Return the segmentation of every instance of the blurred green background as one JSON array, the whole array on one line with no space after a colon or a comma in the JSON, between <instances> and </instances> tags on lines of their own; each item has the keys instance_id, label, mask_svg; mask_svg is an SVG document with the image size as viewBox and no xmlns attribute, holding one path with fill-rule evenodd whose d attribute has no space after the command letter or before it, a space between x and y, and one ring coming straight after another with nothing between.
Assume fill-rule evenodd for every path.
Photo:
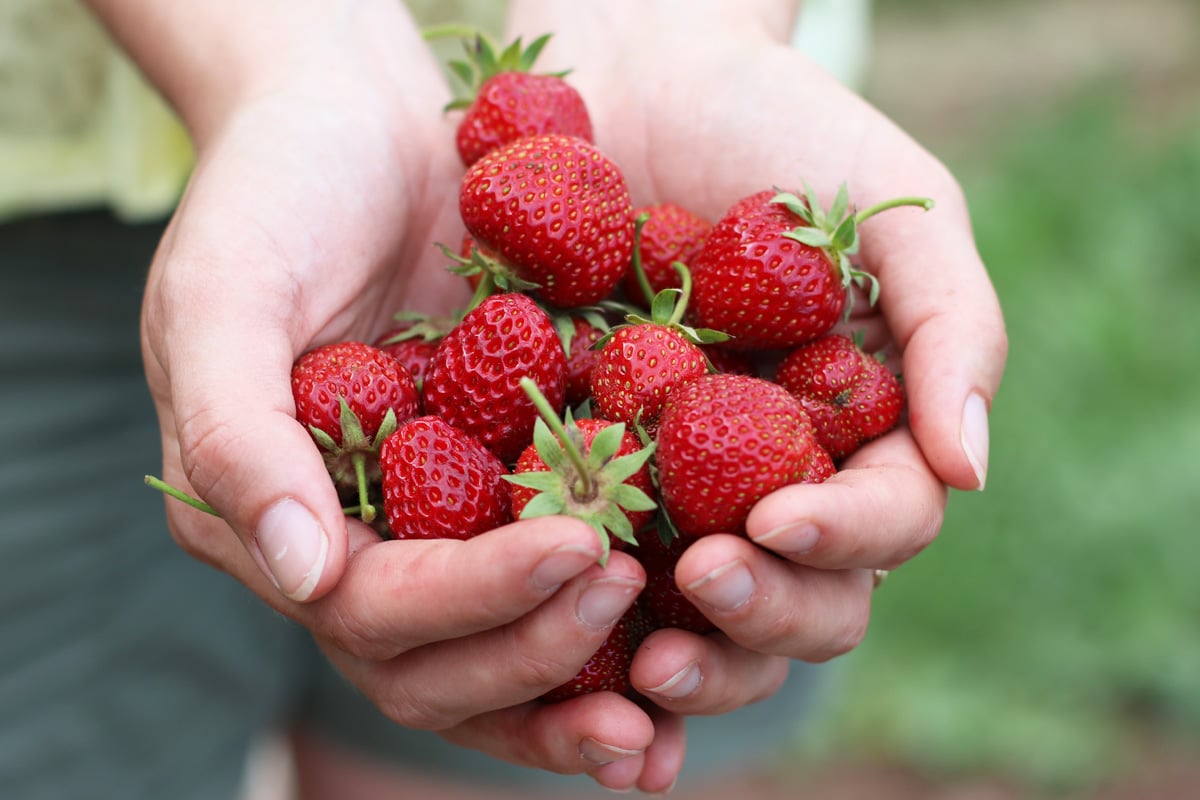
<instances>
[{"instance_id":1,"label":"blurred green background","mask_svg":"<svg viewBox=\"0 0 1200 800\"><path fill-rule=\"evenodd\" d=\"M1200 753L1200 314L1200 4L1189 0L1083 1L875 0L874 61L863 91L946 162L960 177L972 206L978 245L999 292L1011 338L1008 370L992 411L990 472L986 493L953 495L942 535L926 552L894 573L877 594L868 640L845 660L842 687L803 743L810 752L892 759L941 775L987 772L1046 791L1084 786L1113 777L1154 747Z\"/></svg>"}]
</instances>

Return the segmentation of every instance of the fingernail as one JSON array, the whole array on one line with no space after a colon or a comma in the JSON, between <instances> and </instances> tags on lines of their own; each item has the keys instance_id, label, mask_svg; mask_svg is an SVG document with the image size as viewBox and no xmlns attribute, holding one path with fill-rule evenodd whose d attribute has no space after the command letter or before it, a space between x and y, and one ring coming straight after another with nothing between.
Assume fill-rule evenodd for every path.
<instances>
[{"instance_id":1,"label":"fingernail","mask_svg":"<svg viewBox=\"0 0 1200 800\"><path fill-rule=\"evenodd\" d=\"M646 690L647 692L671 699L682 699L694 693L701 686L702 676L698 662L693 661L660 685Z\"/></svg>"},{"instance_id":2,"label":"fingernail","mask_svg":"<svg viewBox=\"0 0 1200 800\"><path fill-rule=\"evenodd\" d=\"M635 750L629 750L604 744L593 738L587 737L582 740L579 748L581 757L591 764L599 766L608 764L638 755L643 751Z\"/></svg>"},{"instance_id":3,"label":"fingernail","mask_svg":"<svg viewBox=\"0 0 1200 800\"><path fill-rule=\"evenodd\" d=\"M629 607L641 587L639 583L623 579L602 579L594 582L584 591L579 600L577 608L577 616L583 624L596 629L609 627L616 623Z\"/></svg>"},{"instance_id":4,"label":"fingernail","mask_svg":"<svg viewBox=\"0 0 1200 800\"><path fill-rule=\"evenodd\" d=\"M968 396L964 406L960 436L964 452L978 480L977 490L981 491L985 488L989 447L988 412L984 398L976 392Z\"/></svg>"},{"instance_id":5,"label":"fingernail","mask_svg":"<svg viewBox=\"0 0 1200 800\"><path fill-rule=\"evenodd\" d=\"M779 527L759 537L753 539L756 543L780 553L798 555L811 551L816 545L820 537L820 531L813 523L807 522L791 523Z\"/></svg>"},{"instance_id":6,"label":"fingernail","mask_svg":"<svg viewBox=\"0 0 1200 800\"><path fill-rule=\"evenodd\" d=\"M731 612L748 602L755 588L753 577L744 561L738 559L712 571L699 580L685 587L694 593L703 601L719 611Z\"/></svg>"},{"instance_id":7,"label":"fingernail","mask_svg":"<svg viewBox=\"0 0 1200 800\"><path fill-rule=\"evenodd\" d=\"M557 590L563 583L581 573L596 561L596 555L588 549L566 546L552 552L538 563L532 574L531 579L538 590L547 593Z\"/></svg>"},{"instance_id":8,"label":"fingernail","mask_svg":"<svg viewBox=\"0 0 1200 800\"><path fill-rule=\"evenodd\" d=\"M321 577L327 559L329 544L327 536L313 515L301 503L286 497L274 505L263 515L255 533L255 539L262 559L260 564L274 584L285 596L297 601L304 601L310 597Z\"/></svg>"}]
</instances>

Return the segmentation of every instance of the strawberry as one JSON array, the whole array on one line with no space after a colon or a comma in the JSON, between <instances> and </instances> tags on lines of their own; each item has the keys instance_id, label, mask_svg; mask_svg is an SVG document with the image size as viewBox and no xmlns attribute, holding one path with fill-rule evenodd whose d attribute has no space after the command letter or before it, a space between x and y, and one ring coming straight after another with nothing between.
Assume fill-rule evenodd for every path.
<instances>
[{"instance_id":1,"label":"strawberry","mask_svg":"<svg viewBox=\"0 0 1200 800\"><path fill-rule=\"evenodd\" d=\"M440 340L453 327L449 321L438 320L414 313L401 312L396 315L398 324L378 336L374 342L374 346L396 359L407 369L420 389L428 373L429 364Z\"/></svg>"},{"instance_id":2,"label":"strawberry","mask_svg":"<svg viewBox=\"0 0 1200 800\"><path fill-rule=\"evenodd\" d=\"M634 314L627 315L628 324L617 327L601 340L600 353L591 375L592 398L596 412L604 418L642 427L652 436L665 399L677 387L708 372L708 363L701 345L725 340L723 334L711 330L690 328L680 322L685 314L691 283L687 268L677 262L675 266L681 279L681 288L663 290L655 296L649 320Z\"/></svg>"},{"instance_id":3,"label":"strawberry","mask_svg":"<svg viewBox=\"0 0 1200 800\"><path fill-rule=\"evenodd\" d=\"M675 579L675 569L678 561L691 541L680 537L674 537L665 543L658 530L650 530L638 538L639 545L634 553L644 568L647 576L647 583L639 598L645 615L655 628L676 628L700 634L715 631L716 627L680 590Z\"/></svg>"},{"instance_id":4,"label":"strawberry","mask_svg":"<svg viewBox=\"0 0 1200 800\"><path fill-rule=\"evenodd\" d=\"M509 480L513 484L512 497L514 515L521 519L552 514L561 514L584 520L596 530L604 546L601 563L605 563L611 546L610 535L620 542L636 543L636 533L652 519L656 505L650 496L654 491L648 463L655 445L642 446L623 424L597 419L561 420L527 378L522 384L542 414L535 427L533 442L521 455Z\"/></svg>"},{"instance_id":5,"label":"strawberry","mask_svg":"<svg viewBox=\"0 0 1200 800\"><path fill-rule=\"evenodd\" d=\"M586 104L578 91L564 80L564 73L535 74L530 71L550 37L548 33L536 39L525 49L519 37L499 53L487 36L477 35L467 44L467 60L451 61L449 66L469 88L470 95L455 100L447 106L448 110L466 110L456 129L456 145L463 164L469 167L488 152L525 136L552 133L574 136L589 142L593 142L593 128Z\"/></svg>"},{"instance_id":6,"label":"strawberry","mask_svg":"<svg viewBox=\"0 0 1200 800\"><path fill-rule=\"evenodd\" d=\"M466 539L511 522L511 491L503 476L509 472L502 462L477 440L439 418L426 415L400 425L383 443L380 455L385 513L393 536L398 539L420 539L443 538Z\"/></svg>"},{"instance_id":7,"label":"strawberry","mask_svg":"<svg viewBox=\"0 0 1200 800\"><path fill-rule=\"evenodd\" d=\"M618 621L600 647L572 679L544 694L541 699L549 703L559 702L590 693L605 691L627 694L631 691L629 672L634 655L650 629L639 607L636 603Z\"/></svg>"},{"instance_id":8,"label":"strawberry","mask_svg":"<svg viewBox=\"0 0 1200 800\"><path fill-rule=\"evenodd\" d=\"M623 276L622 287L627 298L635 303L649 306L655 294L666 288L677 288L681 285L679 276L672 265L677 261L690 264L700 249L712 225L709 221L679 205L670 202L640 207L634 211L635 218L645 217L638 248L645 277L649 287L648 293L640 287L637 272L632 267Z\"/></svg>"},{"instance_id":9,"label":"strawberry","mask_svg":"<svg viewBox=\"0 0 1200 800\"><path fill-rule=\"evenodd\" d=\"M886 201L856 214L850 213L847 192L843 184L829 212L824 211L810 188L804 200L794 194L765 190L742 198L716 223L692 264L694 283L694 313L703 324L723 330L733 338L728 346L738 349L792 348L826 334L848 310L848 291L854 284L866 289L873 304L880 290L874 277L853 267L849 258L859 249L857 226L878 212L904 204L932 208L932 201L921 198L902 198Z\"/></svg>"},{"instance_id":10,"label":"strawberry","mask_svg":"<svg viewBox=\"0 0 1200 800\"><path fill-rule=\"evenodd\" d=\"M620 281L632 258L635 219L625 179L612 160L581 138L553 134L523 138L490 152L469 168L461 184L459 198L460 214L469 233L484 247L493 251L522 279L539 287L535 291L549 304L565 309L593 304L607 298Z\"/></svg>"},{"instance_id":11,"label":"strawberry","mask_svg":"<svg viewBox=\"0 0 1200 800\"><path fill-rule=\"evenodd\" d=\"M436 415L480 440L506 464L514 462L531 440L538 411L520 385L521 378L529 377L556 410L562 408L565 394L566 360L562 343L548 315L527 295L509 292L488 296L442 339L430 364L428 376L422 388L425 412Z\"/></svg>"},{"instance_id":12,"label":"strawberry","mask_svg":"<svg viewBox=\"0 0 1200 800\"><path fill-rule=\"evenodd\" d=\"M843 458L858 449L862 444L891 430L898 422L904 403L903 390L900 382L878 357L865 352L855 339L837 334L830 334L790 352L779 365L775 380L800 401L812 420L820 443L836 459Z\"/></svg>"},{"instance_id":13,"label":"strawberry","mask_svg":"<svg viewBox=\"0 0 1200 800\"><path fill-rule=\"evenodd\" d=\"M742 533L751 507L766 494L793 483L822 481L834 473L833 462L817 441L812 422L798 400L780 386L764 379L734 374L707 374L678 387L667 399L659 425L656 457L662 505L681 536L697 537L713 533Z\"/></svg>"},{"instance_id":14,"label":"strawberry","mask_svg":"<svg viewBox=\"0 0 1200 800\"><path fill-rule=\"evenodd\" d=\"M372 522L376 509L369 500L369 488L379 480L377 457L380 444L398 423L412 418L418 411L418 390L408 370L392 356L364 342L348 341L320 346L300 356L292 366L291 381L297 420L306 427L322 449L329 474L340 488L357 487L362 520Z\"/></svg>"}]
</instances>

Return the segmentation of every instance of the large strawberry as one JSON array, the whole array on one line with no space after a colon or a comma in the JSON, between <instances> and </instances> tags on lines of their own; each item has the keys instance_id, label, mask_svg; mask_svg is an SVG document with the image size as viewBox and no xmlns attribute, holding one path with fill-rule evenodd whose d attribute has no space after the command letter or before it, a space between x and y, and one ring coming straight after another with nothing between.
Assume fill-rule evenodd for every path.
<instances>
[{"instance_id":1,"label":"large strawberry","mask_svg":"<svg viewBox=\"0 0 1200 800\"><path fill-rule=\"evenodd\" d=\"M854 284L866 289L873 304L879 292L876 278L852 265L850 257L859 250L858 225L878 212L904 204L932 208L932 202L922 198L900 198L851 214L845 186L841 187L828 213L821 207L810 188L805 198L769 189L741 198L714 226L691 265L694 283L693 312L702 323L730 334L730 347L740 349L792 348L828 333L847 310L848 292Z\"/></svg>"},{"instance_id":2,"label":"large strawberry","mask_svg":"<svg viewBox=\"0 0 1200 800\"><path fill-rule=\"evenodd\" d=\"M834 459L840 459L855 451L865 442L889 432L898 422L904 403L903 391L900 381L876 356L866 353L853 338L837 334L830 334L789 353L780 364L774 380L799 399L813 421L819 441Z\"/></svg>"},{"instance_id":3,"label":"large strawberry","mask_svg":"<svg viewBox=\"0 0 1200 800\"><path fill-rule=\"evenodd\" d=\"M478 33L466 43L467 59L450 61L449 66L468 88L469 94L450 103L446 108L466 110L456 129L456 144L463 163L468 167L488 152L525 136L547 133L556 133L578 137L589 142L593 141L593 128L585 102L577 90L564 80L564 73L536 74L530 72L550 36L544 35L536 39L525 49L519 37L499 53L488 37Z\"/></svg>"},{"instance_id":4,"label":"large strawberry","mask_svg":"<svg viewBox=\"0 0 1200 800\"><path fill-rule=\"evenodd\" d=\"M664 289L680 286L680 278L673 266L676 261L690 264L702 246L713 224L695 213L675 203L666 202L637 208L634 213L636 218L646 217L637 244L644 276L649 292L641 284L641 279L634 268L629 269L623 278L622 287L627 298L636 304L649 306L655 294Z\"/></svg>"},{"instance_id":5,"label":"large strawberry","mask_svg":"<svg viewBox=\"0 0 1200 800\"><path fill-rule=\"evenodd\" d=\"M297 420L305 426L322 449L328 470L335 483L342 488L357 487L362 520L369 522L374 519L375 509L369 498L370 488L379 480L378 451L380 444L398 423L412 418L418 412L418 390L408 370L392 356L364 342L348 341L320 346L300 356L292 367L291 382Z\"/></svg>"},{"instance_id":6,"label":"large strawberry","mask_svg":"<svg viewBox=\"0 0 1200 800\"><path fill-rule=\"evenodd\" d=\"M521 387L520 380L528 376L555 409L562 410L565 392L566 360L560 338L547 314L529 297L520 293L505 293L488 296L442 339L430 364L429 373L423 385L423 401L425 412L439 416L479 440L507 464L515 461L532 439L537 409Z\"/></svg>"},{"instance_id":7,"label":"large strawberry","mask_svg":"<svg viewBox=\"0 0 1200 800\"><path fill-rule=\"evenodd\" d=\"M594 304L609 297L631 262L635 222L627 185L619 169L609 158L582 138L553 134L525 137L488 153L468 169L460 188L460 213L467 230L482 246L493 251L524 280L537 285L536 292L551 305L568 308Z\"/></svg>"},{"instance_id":8,"label":"large strawberry","mask_svg":"<svg viewBox=\"0 0 1200 800\"><path fill-rule=\"evenodd\" d=\"M621 423L589 418L561 420L527 378L522 384L542 413L534 431L533 442L521 455L510 477L514 515L520 518L560 514L584 520L596 530L604 547L600 563L605 563L611 545L636 544L636 533L652 519L656 503L650 498L654 491L648 462L654 450L653 443L644 447Z\"/></svg>"},{"instance_id":9,"label":"large strawberry","mask_svg":"<svg viewBox=\"0 0 1200 800\"><path fill-rule=\"evenodd\" d=\"M380 456L383 473L384 508L392 535L397 539L469 538L508 523L512 520L510 487L503 477L509 471L493 453L471 436L434 416L422 416L400 425L383 443Z\"/></svg>"},{"instance_id":10,"label":"large strawberry","mask_svg":"<svg viewBox=\"0 0 1200 800\"><path fill-rule=\"evenodd\" d=\"M550 703L563 701L586 694L604 691L626 694L631 691L629 672L634 655L650 628L639 607L636 603L622 617L613 628L604 642L572 679L544 694L541 699Z\"/></svg>"},{"instance_id":11,"label":"large strawberry","mask_svg":"<svg viewBox=\"0 0 1200 800\"><path fill-rule=\"evenodd\" d=\"M662 505L681 536L696 537L714 533L744 533L745 520L754 504L767 494L788 484L821 482L834 473L833 462L817 441L812 423L799 401L775 383L756 377L724 373L704 375L677 388L668 398L659 424L656 458Z\"/></svg>"}]
</instances>

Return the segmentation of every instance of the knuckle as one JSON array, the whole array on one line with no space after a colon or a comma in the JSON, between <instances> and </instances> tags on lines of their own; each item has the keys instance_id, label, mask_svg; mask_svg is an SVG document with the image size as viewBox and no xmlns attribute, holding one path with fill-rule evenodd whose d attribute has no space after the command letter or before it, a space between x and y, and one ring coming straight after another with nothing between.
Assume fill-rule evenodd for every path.
<instances>
[{"instance_id":1,"label":"knuckle","mask_svg":"<svg viewBox=\"0 0 1200 800\"><path fill-rule=\"evenodd\" d=\"M394 681L390 692L384 696L376 699L376 704L380 711L389 719L404 727L420 730L437 731L452 727L460 721L452 716L431 698L412 694L406 682Z\"/></svg>"},{"instance_id":2,"label":"knuckle","mask_svg":"<svg viewBox=\"0 0 1200 800\"><path fill-rule=\"evenodd\" d=\"M322 634L337 648L349 654L368 661L382 661L395 657L406 650L383 635L382 631L361 613L353 612L336 603L329 603Z\"/></svg>"}]
</instances>

